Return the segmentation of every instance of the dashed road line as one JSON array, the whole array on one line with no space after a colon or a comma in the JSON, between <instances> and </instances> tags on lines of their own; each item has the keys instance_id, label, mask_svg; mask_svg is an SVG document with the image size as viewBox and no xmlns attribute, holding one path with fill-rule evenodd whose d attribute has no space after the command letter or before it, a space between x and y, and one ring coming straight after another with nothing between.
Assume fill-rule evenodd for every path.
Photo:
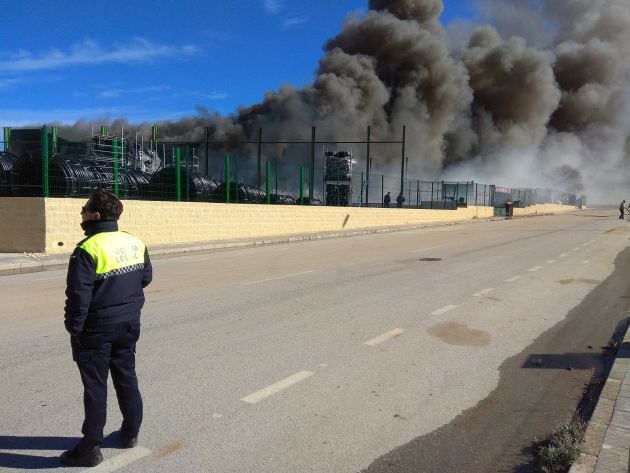
<instances>
[{"instance_id":1,"label":"dashed road line","mask_svg":"<svg viewBox=\"0 0 630 473\"><path fill-rule=\"evenodd\" d=\"M375 346L386 341L399 336L406 331L403 329L397 328L392 330L374 338L363 343L369 346Z\"/></svg>"},{"instance_id":2,"label":"dashed road line","mask_svg":"<svg viewBox=\"0 0 630 473\"><path fill-rule=\"evenodd\" d=\"M556 262L558 260L552 259L549 260L548 259L546 263L548 264L552 264Z\"/></svg>"},{"instance_id":3,"label":"dashed road line","mask_svg":"<svg viewBox=\"0 0 630 473\"><path fill-rule=\"evenodd\" d=\"M242 398L241 401L251 404L256 403L271 396L308 378L314 375L314 373L309 371L303 370L292 375L251 394Z\"/></svg>"},{"instance_id":4,"label":"dashed road line","mask_svg":"<svg viewBox=\"0 0 630 473\"><path fill-rule=\"evenodd\" d=\"M458 307L457 305L447 305L430 313L430 315L442 315Z\"/></svg>"},{"instance_id":5,"label":"dashed road line","mask_svg":"<svg viewBox=\"0 0 630 473\"><path fill-rule=\"evenodd\" d=\"M495 290L495 288L486 288L484 289L479 291L473 294L474 297L481 297Z\"/></svg>"},{"instance_id":6,"label":"dashed road line","mask_svg":"<svg viewBox=\"0 0 630 473\"><path fill-rule=\"evenodd\" d=\"M312 270L309 271L305 271L297 273L289 274L281 276L270 278L242 283L239 285L243 286L255 284L265 282L283 279L294 277L311 273L315 272Z\"/></svg>"},{"instance_id":7,"label":"dashed road line","mask_svg":"<svg viewBox=\"0 0 630 473\"><path fill-rule=\"evenodd\" d=\"M580 249L580 247L575 247L577 248L574 248L570 251L579 251Z\"/></svg>"},{"instance_id":8,"label":"dashed road line","mask_svg":"<svg viewBox=\"0 0 630 473\"><path fill-rule=\"evenodd\" d=\"M563 258L568 256L570 254L566 253L564 253L560 255L560 258Z\"/></svg>"},{"instance_id":9,"label":"dashed road line","mask_svg":"<svg viewBox=\"0 0 630 473\"><path fill-rule=\"evenodd\" d=\"M511 283L516 281L522 278L522 276L518 275L517 275L505 280L505 282Z\"/></svg>"},{"instance_id":10,"label":"dashed road line","mask_svg":"<svg viewBox=\"0 0 630 473\"><path fill-rule=\"evenodd\" d=\"M534 267L529 269L528 272L535 272L543 268L540 266L536 266Z\"/></svg>"},{"instance_id":11,"label":"dashed road line","mask_svg":"<svg viewBox=\"0 0 630 473\"><path fill-rule=\"evenodd\" d=\"M117 456L107 459L97 466L82 471L93 473L110 473L120 469L134 462L151 454L153 452L145 447L137 446Z\"/></svg>"}]
</instances>

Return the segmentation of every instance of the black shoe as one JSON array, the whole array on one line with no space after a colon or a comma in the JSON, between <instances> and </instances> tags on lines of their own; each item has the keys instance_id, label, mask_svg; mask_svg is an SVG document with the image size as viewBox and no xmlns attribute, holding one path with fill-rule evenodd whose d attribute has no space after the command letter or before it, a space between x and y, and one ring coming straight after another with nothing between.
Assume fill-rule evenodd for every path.
<instances>
[{"instance_id":1,"label":"black shoe","mask_svg":"<svg viewBox=\"0 0 630 473\"><path fill-rule=\"evenodd\" d=\"M129 436L124 434L120 431L120 435L122 447L126 449L135 447L138 443L138 439L137 435L133 436Z\"/></svg>"},{"instance_id":2,"label":"black shoe","mask_svg":"<svg viewBox=\"0 0 630 473\"><path fill-rule=\"evenodd\" d=\"M93 443L89 444L82 440L72 449L62 453L60 457L61 462L66 466L73 467L93 467L101 463L103 460L99 444L95 444Z\"/></svg>"}]
</instances>

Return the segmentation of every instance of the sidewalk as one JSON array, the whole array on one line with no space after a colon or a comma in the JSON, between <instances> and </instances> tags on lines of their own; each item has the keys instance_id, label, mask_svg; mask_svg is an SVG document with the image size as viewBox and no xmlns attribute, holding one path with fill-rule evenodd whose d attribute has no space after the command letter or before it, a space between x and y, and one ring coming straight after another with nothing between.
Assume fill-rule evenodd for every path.
<instances>
[{"instance_id":1,"label":"sidewalk","mask_svg":"<svg viewBox=\"0 0 630 473\"><path fill-rule=\"evenodd\" d=\"M627 330L587 428L584 441L582 445L580 460L571 467L569 473L627 473L630 469L630 330Z\"/></svg>"}]
</instances>

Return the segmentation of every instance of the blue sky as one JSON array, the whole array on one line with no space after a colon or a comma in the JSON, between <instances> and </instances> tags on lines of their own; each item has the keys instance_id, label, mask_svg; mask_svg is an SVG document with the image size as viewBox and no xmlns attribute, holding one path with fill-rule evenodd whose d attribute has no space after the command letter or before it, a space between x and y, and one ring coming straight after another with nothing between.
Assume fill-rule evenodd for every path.
<instances>
[{"instance_id":1,"label":"blue sky","mask_svg":"<svg viewBox=\"0 0 630 473\"><path fill-rule=\"evenodd\" d=\"M172 120L195 114L197 105L225 115L235 112L239 105L250 105L260 101L266 91L278 89L283 83L301 87L313 80L324 42L338 32L348 14L365 12L368 0L224 0L163 0L157 1L135 0L99 2L80 0L6 0L0 13L3 26L0 30L0 126L19 126L54 122L71 123L78 119L104 119L125 118L133 123ZM458 17L469 17L472 13L469 0L445 0L447 5L441 20L445 24Z\"/></svg>"}]
</instances>

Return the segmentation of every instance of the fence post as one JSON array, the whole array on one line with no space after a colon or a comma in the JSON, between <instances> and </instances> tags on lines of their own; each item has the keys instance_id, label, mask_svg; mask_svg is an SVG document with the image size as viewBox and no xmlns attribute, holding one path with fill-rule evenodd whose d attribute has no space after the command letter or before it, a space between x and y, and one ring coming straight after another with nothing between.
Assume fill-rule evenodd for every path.
<instances>
[{"instance_id":1,"label":"fence post","mask_svg":"<svg viewBox=\"0 0 630 473\"><path fill-rule=\"evenodd\" d=\"M166 162L165 145L163 145L163 151L162 158L160 158L158 148L158 126L153 124L151 132L151 138L152 146L160 162L160 166L166 166ZM136 141L136 152L137 154L137 138ZM163 158L163 163L161 162Z\"/></svg>"},{"instance_id":2,"label":"fence post","mask_svg":"<svg viewBox=\"0 0 630 473\"><path fill-rule=\"evenodd\" d=\"M186 201L189 202L190 200L190 149L188 144L186 147L185 165L186 167Z\"/></svg>"},{"instance_id":3,"label":"fence post","mask_svg":"<svg viewBox=\"0 0 630 473\"><path fill-rule=\"evenodd\" d=\"M4 127L3 131L4 135L4 151L9 152L11 152L11 131L12 131L11 127Z\"/></svg>"},{"instance_id":4,"label":"fence post","mask_svg":"<svg viewBox=\"0 0 630 473\"><path fill-rule=\"evenodd\" d=\"M366 199L366 207L369 207L369 191L370 169L370 152L371 130L371 126L368 125L367 130L367 136L366 159L366 193L365 191Z\"/></svg>"},{"instance_id":5,"label":"fence post","mask_svg":"<svg viewBox=\"0 0 630 473\"><path fill-rule=\"evenodd\" d=\"M226 203L229 204L230 202L230 192L231 188L230 181L230 158L229 154L226 154L225 159L225 174L226 196Z\"/></svg>"},{"instance_id":6,"label":"fence post","mask_svg":"<svg viewBox=\"0 0 630 473\"><path fill-rule=\"evenodd\" d=\"M123 158L122 162L123 166L123 194L126 199L128 197L127 174L127 155L126 142L124 136L121 136L121 147Z\"/></svg>"},{"instance_id":7,"label":"fence post","mask_svg":"<svg viewBox=\"0 0 630 473\"><path fill-rule=\"evenodd\" d=\"M206 177L210 176L209 170L210 168L209 146L210 130L210 129L207 125L204 129L205 152L206 158Z\"/></svg>"},{"instance_id":8,"label":"fence post","mask_svg":"<svg viewBox=\"0 0 630 473\"><path fill-rule=\"evenodd\" d=\"M299 186L299 197L300 205L304 205L304 167L300 165L299 172L299 177L300 181Z\"/></svg>"},{"instance_id":9,"label":"fence post","mask_svg":"<svg viewBox=\"0 0 630 473\"><path fill-rule=\"evenodd\" d=\"M234 169L235 179L235 191L234 202L237 203L239 202L239 189L238 184L239 180L238 179L238 154L234 154L234 163L235 171Z\"/></svg>"},{"instance_id":10,"label":"fence post","mask_svg":"<svg viewBox=\"0 0 630 473\"><path fill-rule=\"evenodd\" d=\"M175 162L176 170L176 200L181 203L181 148L177 146L176 151L176 158Z\"/></svg>"},{"instance_id":11,"label":"fence post","mask_svg":"<svg viewBox=\"0 0 630 473\"><path fill-rule=\"evenodd\" d=\"M43 197L49 197L49 167L48 144L48 134L46 125L43 124L41 132L41 144L42 148L41 152L42 162L42 173Z\"/></svg>"},{"instance_id":12,"label":"fence post","mask_svg":"<svg viewBox=\"0 0 630 473\"><path fill-rule=\"evenodd\" d=\"M271 163L272 162L268 161L266 163L266 203L269 204L271 203L270 184Z\"/></svg>"},{"instance_id":13,"label":"fence post","mask_svg":"<svg viewBox=\"0 0 630 473\"><path fill-rule=\"evenodd\" d=\"M119 184L118 180L119 176L119 153L118 138L114 137L112 142L113 146L113 192L115 196L119 197Z\"/></svg>"},{"instance_id":14,"label":"fence post","mask_svg":"<svg viewBox=\"0 0 630 473\"><path fill-rule=\"evenodd\" d=\"M257 185L259 189L260 189L262 185L261 178L261 167L262 145L262 127L259 127L258 133L257 156Z\"/></svg>"},{"instance_id":15,"label":"fence post","mask_svg":"<svg viewBox=\"0 0 630 473\"><path fill-rule=\"evenodd\" d=\"M279 168L279 163L277 158L275 161L275 196L276 201L275 202L276 204L279 203L278 198L278 188Z\"/></svg>"},{"instance_id":16,"label":"fence post","mask_svg":"<svg viewBox=\"0 0 630 473\"><path fill-rule=\"evenodd\" d=\"M363 197L364 179L364 174L365 173L361 172L360 192L360 207L364 206L363 205Z\"/></svg>"},{"instance_id":17,"label":"fence post","mask_svg":"<svg viewBox=\"0 0 630 473\"><path fill-rule=\"evenodd\" d=\"M384 174L382 174L381 177L381 207L385 206L384 205Z\"/></svg>"},{"instance_id":18,"label":"fence post","mask_svg":"<svg viewBox=\"0 0 630 473\"><path fill-rule=\"evenodd\" d=\"M314 187L315 151L316 127L312 125L311 148L311 162L309 172L309 198L312 205L314 195Z\"/></svg>"},{"instance_id":19,"label":"fence post","mask_svg":"<svg viewBox=\"0 0 630 473\"><path fill-rule=\"evenodd\" d=\"M401 167L400 193L404 195L404 184L405 164L405 151L406 131L406 127L407 126L403 125L402 144Z\"/></svg>"},{"instance_id":20,"label":"fence post","mask_svg":"<svg viewBox=\"0 0 630 473\"><path fill-rule=\"evenodd\" d=\"M420 208L419 192L420 190L419 184L419 180L417 180L417 193L416 191L417 198L416 207L419 208Z\"/></svg>"}]
</instances>

